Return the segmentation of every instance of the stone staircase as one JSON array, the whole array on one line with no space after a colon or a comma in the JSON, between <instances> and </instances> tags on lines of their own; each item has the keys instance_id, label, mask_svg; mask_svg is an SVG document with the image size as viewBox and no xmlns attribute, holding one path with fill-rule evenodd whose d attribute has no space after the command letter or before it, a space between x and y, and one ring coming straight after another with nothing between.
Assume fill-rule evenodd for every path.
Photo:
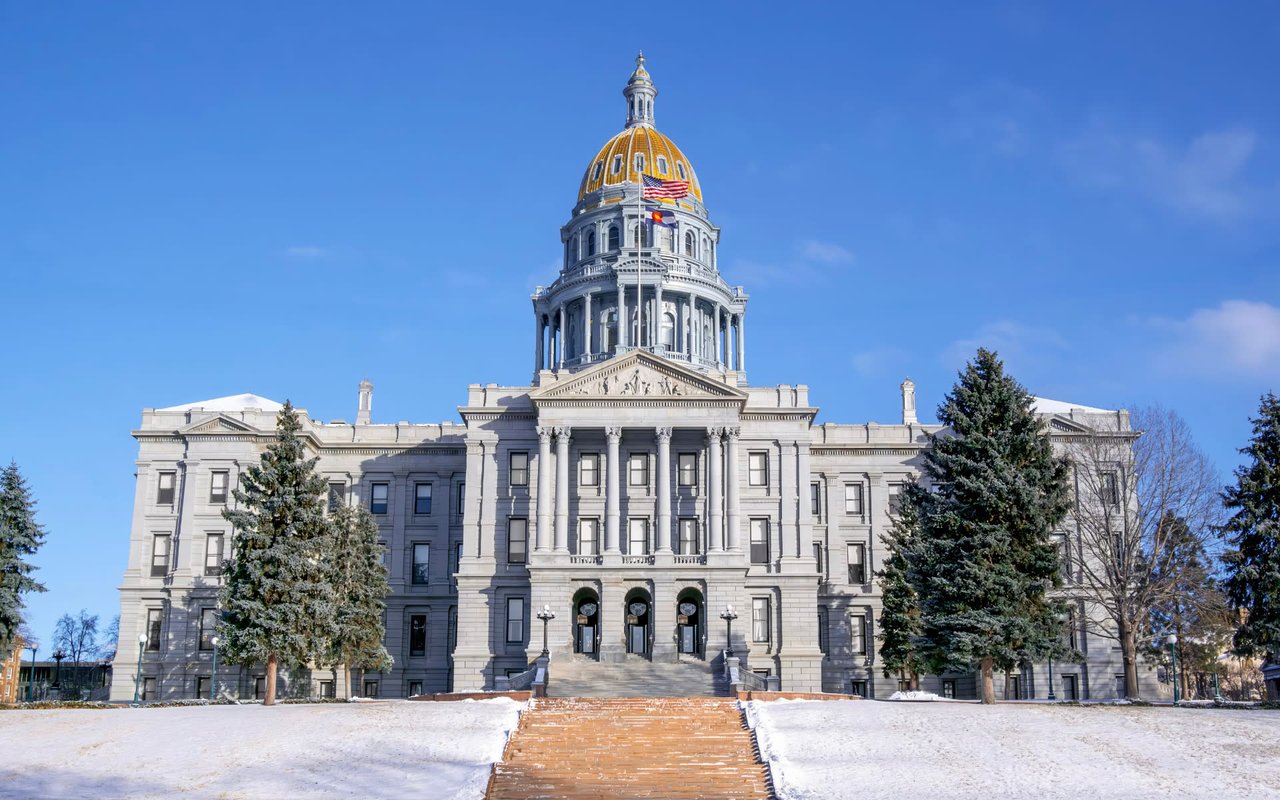
<instances>
[{"instance_id":1,"label":"stone staircase","mask_svg":"<svg viewBox=\"0 0 1280 800\"><path fill-rule=\"evenodd\" d=\"M692 659L671 663L656 663L630 654L623 662L600 662L580 656L555 658L551 663L547 697L603 697L624 698L647 697L727 696L729 692L721 670L713 669L705 662Z\"/></svg>"},{"instance_id":2,"label":"stone staircase","mask_svg":"<svg viewBox=\"0 0 1280 800\"><path fill-rule=\"evenodd\" d=\"M487 797L491 800L530 800L534 798L607 798L621 800L632 798L717 798L766 800L772 796L765 768L760 762L754 741L733 699L698 697L664 698L655 697L628 699L541 699L532 701L507 746L503 761L495 766Z\"/></svg>"}]
</instances>

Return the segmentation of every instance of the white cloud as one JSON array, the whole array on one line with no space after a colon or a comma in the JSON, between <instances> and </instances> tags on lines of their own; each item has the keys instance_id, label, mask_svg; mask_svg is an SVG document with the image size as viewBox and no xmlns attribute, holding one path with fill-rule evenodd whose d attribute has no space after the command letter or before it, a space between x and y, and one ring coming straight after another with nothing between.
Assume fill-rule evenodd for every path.
<instances>
[{"instance_id":1,"label":"white cloud","mask_svg":"<svg viewBox=\"0 0 1280 800\"><path fill-rule=\"evenodd\" d=\"M850 251L837 244L808 239L798 243L798 248L801 256L807 260L827 264L836 264L851 263L854 257Z\"/></svg>"},{"instance_id":2,"label":"white cloud","mask_svg":"<svg viewBox=\"0 0 1280 800\"><path fill-rule=\"evenodd\" d=\"M909 353L901 348L890 346L885 346L855 353L852 358L852 364L855 371L863 377L880 377L886 374L895 374L900 372L905 375L904 369L910 357Z\"/></svg>"},{"instance_id":3,"label":"white cloud","mask_svg":"<svg viewBox=\"0 0 1280 800\"><path fill-rule=\"evenodd\" d=\"M317 259L324 258L330 255L330 251L323 247L312 245L289 246L284 253L291 258L304 259Z\"/></svg>"},{"instance_id":4,"label":"white cloud","mask_svg":"<svg viewBox=\"0 0 1280 800\"><path fill-rule=\"evenodd\" d=\"M942 359L945 365L952 368L971 360L980 346L995 351L1005 362L1020 361L1031 355L1042 356L1049 352L1062 352L1070 349L1067 340L1053 330L1027 325L1011 320L999 320L982 325L974 335L954 341L943 350Z\"/></svg>"},{"instance_id":5,"label":"white cloud","mask_svg":"<svg viewBox=\"0 0 1280 800\"><path fill-rule=\"evenodd\" d=\"M1097 121L1088 132L1063 146L1061 152L1064 164L1077 181L1096 188L1136 193L1188 215L1217 220L1226 220L1248 215L1256 206L1258 192L1244 180L1245 170L1257 146L1257 136L1251 129L1237 128L1202 133L1183 147L1152 138L1118 133Z\"/></svg>"},{"instance_id":6,"label":"white cloud","mask_svg":"<svg viewBox=\"0 0 1280 800\"><path fill-rule=\"evenodd\" d=\"M1161 360L1163 366L1172 372L1274 378L1280 369L1280 308L1264 302L1243 300L1226 300L1216 307L1196 309L1184 320L1153 319L1156 326L1172 333L1172 340L1165 346Z\"/></svg>"}]
</instances>

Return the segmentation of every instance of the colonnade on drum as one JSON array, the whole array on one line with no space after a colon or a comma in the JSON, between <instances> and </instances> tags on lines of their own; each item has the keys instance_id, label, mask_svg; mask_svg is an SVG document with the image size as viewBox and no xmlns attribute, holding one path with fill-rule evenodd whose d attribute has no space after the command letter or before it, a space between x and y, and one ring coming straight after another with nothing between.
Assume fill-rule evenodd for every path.
<instances>
[{"instance_id":1,"label":"colonnade on drum","mask_svg":"<svg viewBox=\"0 0 1280 800\"><path fill-rule=\"evenodd\" d=\"M740 428L713 426L706 428L701 456L706 466L706 504L704 517L706 553L742 551L738 455ZM539 440L534 553L570 554L570 446L575 429L565 426L544 426L537 429ZM672 427L649 429L627 428L627 437L651 435L656 453L656 494L653 551L657 555L672 554ZM623 427L604 427L605 449L605 510L602 554L607 562L611 556L621 557L621 522L622 478L621 449Z\"/></svg>"}]
</instances>

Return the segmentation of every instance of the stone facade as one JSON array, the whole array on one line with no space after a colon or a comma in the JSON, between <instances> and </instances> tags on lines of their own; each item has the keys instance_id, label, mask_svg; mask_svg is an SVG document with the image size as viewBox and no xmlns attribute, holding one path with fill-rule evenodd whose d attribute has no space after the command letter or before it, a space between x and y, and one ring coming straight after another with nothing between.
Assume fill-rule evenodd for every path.
<instances>
[{"instance_id":1,"label":"stone facade","mask_svg":"<svg viewBox=\"0 0 1280 800\"><path fill-rule=\"evenodd\" d=\"M913 383L903 382L901 424L817 424L806 385L751 386L746 379L744 289L727 284L715 265L720 232L710 221L691 163L653 124L656 91L641 58L626 87L627 125L588 165L570 222L561 229L565 262L555 282L534 292L534 379L525 386L471 385L458 424L372 423L372 384L361 383L356 424L303 419L305 436L331 489L331 501L368 504L381 524L390 579L386 640L396 666L355 686L333 669L300 670L284 677L287 692L405 696L417 692L492 689L500 677L523 671L544 646L540 608L554 613L544 629L553 662L570 657L601 661L711 659L730 647L752 671L777 676L784 691L824 691L886 696L899 687L881 674L875 651L879 591L874 579L900 486L917 475L929 435L939 428L918 423ZM208 628L233 534L221 516L242 469L254 462L273 434L276 403L252 394L143 412L129 564L121 588L121 652L112 697L132 699L138 653L147 698L191 697L209 691L214 649ZM1108 641L1077 632L1088 662L1054 667L1059 698L1067 694L1061 677L1073 677L1076 697L1113 697L1119 657ZM1063 440L1095 431L1128 431L1127 414L1040 401L1053 435ZM217 691L247 698L261 692L262 669L220 668ZM639 173L688 184L688 196L645 201L638 187ZM1047 665L1036 665L1007 681L1009 695L1044 697ZM976 693L972 674L927 677L924 687L962 697ZM731 640L722 614L734 610Z\"/></svg>"}]
</instances>

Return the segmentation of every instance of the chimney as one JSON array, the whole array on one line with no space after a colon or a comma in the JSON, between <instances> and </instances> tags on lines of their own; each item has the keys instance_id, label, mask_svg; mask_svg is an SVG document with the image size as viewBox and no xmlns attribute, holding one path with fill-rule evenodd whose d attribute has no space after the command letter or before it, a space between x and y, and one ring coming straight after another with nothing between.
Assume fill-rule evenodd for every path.
<instances>
[{"instance_id":1,"label":"chimney","mask_svg":"<svg viewBox=\"0 0 1280 800\"><path fill-rule=\"evenodd\" d=\"M372 383L367 379L363 379L359 385L359 399L358 412L356 418L356 425L371 423L371 406L373 387Z\"/></svg>"},{"instance_id":2,"label":"chimney","mask_svg":"<svg viewBox=\"0 0 1280 800\"><path fill-rule=\"evenodd\" d=\"M918 424L916 409L915 389L915 385L910 378L905 378L901 385L902 405L902 424L906 425L911 424Z\"/></svg>"}]
</instances>

